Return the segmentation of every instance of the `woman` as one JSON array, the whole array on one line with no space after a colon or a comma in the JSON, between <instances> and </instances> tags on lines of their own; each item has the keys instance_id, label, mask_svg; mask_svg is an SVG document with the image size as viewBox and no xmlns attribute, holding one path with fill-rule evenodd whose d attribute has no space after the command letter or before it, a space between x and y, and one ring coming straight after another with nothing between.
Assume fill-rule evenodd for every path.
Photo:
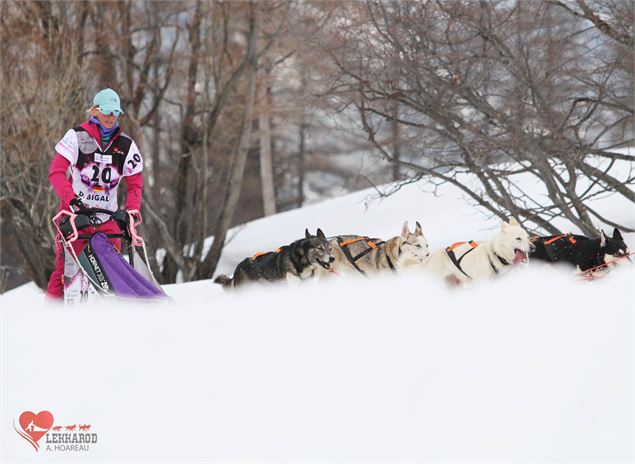
<instances>
[{"instance_id":1,"label":"woman","mask_svg":"<svg viewBox=\"0 0 635 464\"><path fill-rule=\"evenodd\" d=\"M91 118L82 124L68 131L55 147L56 153L52 161L49 172L49 180L60 200L60 210L70 210L80 214L88 208L100 208L115 212L118 208L117 191L121 179L125 177L127 186L126 210L140 210L143 180L142 175L143 159L134 141L122 131L117 118L124 113L121 109L119 95L110 88L99 91L95 96L89 111ZM63 295L64 250L61 241L57 236L56 245L56 259L55 268L48 283L47 294L49 298L60 299ZM99 231L109 234L120 232L119 226L105 215L97 216L106 222L98 226L88 228L84 232L90 234ZM71 244L78 255L85 244L85 240L77 240ZM121 247L119 239L110 239L117 249ZM70 178L66 174L70 167Z\"/></svg>"}]
</instances>

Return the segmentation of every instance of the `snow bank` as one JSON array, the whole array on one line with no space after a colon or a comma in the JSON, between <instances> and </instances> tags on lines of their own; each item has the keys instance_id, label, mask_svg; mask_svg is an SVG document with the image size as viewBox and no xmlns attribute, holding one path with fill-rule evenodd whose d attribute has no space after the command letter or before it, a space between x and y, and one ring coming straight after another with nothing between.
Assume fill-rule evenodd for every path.
<instances>
[{"instance_id":1,"label":"snow bank","mask_svg":"<svg viewBox=\"0 0 635 464\"><path fill-rule=\"evenodd\" d=\"M174 304L78 308L46 307L41 293L31 284L0 295L2 333L1 456L4 462L189 461L560 461L631 462L633 458L633 267L622 268L595 282L577 281L569 271L531 266L497 280L454 292L417 274L368 279L340 278L293 288L261 288L230 296L210 281L165 286ZM368 190L252 222L232 230L218 270L230 274L243 257L285 245L320 226L328 235L353 233L388 238L398 234L404 220L419 220L433 250L457 241L489 239L499 222L471 205L457 188L444 184L435 193L427 182L407 186L385 200L370 201ZM23 411L52 411L57 425L89 424L99 440L86 451L35 451L12 427ZM612 196L592 200L596 211L635 228L633 204ZM564 230L577 231L569 223L557 223ZM624 237L633 250L635 234Z\"/></svg>"},{"instance_id":2,"label":"snow bank","mask_svg":"<svg viewBox=\"0 0 635 464\"><path fill-rule=\"evenodd\" d=\"M34 459L56 461L336 461L573 461L628 462L632 461L633 321L632 268L621 269L600 280L584 283L551 268L529 268L478 286L452 291L417 274L364 280L345 278L293 288L256 289L235 295L214 292L215 286L207 281L174 287L179 304L68 309L43 305L4 304L3 458L8 462ZM10 425L25 410L50 410L61 425L75 421L90 424L100 440L84 453L40 451L39 456Z\"/></svg>"}]
</instances>

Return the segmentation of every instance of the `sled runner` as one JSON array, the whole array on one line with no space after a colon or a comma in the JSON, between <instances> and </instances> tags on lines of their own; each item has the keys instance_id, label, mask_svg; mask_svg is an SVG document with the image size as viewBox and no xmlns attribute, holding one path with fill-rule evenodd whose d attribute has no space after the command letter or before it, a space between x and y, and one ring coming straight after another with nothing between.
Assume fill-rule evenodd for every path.
<instances>
[{"instance_id":1,"label":"sled runner","mask_svg":"<svg viewBox=\"0 0 635 464\"><path fill-rule=\"evenodd\" d=\"M141 214L137 211L123 211L113 212L103 209L93 208L86 214L77 214L67 211L61 211L53 219L63 245L65 262L64 269L64 301L66 305L74 305L92 302L106 297L131 300L153 300L167 297L151 273L144 241L136 232L136 228L141 222ZM114 220L122 232L115 234L106 234L102 232L86 233L86 229L102 224L102 217ZM115 249L108 238L120 238L131 243L127 249L128 261ZM72 246L76 240L87 240L80 253L76 254ZM143 248L143 258L138 254L136 246Z\"/></svg>"},{"instance_id":2,"label":"sled runner","mask_svg":"<svg viewBox=\"0 0 635 464\"><path fill-rule=\"evenodd\" d=\"M584 271L579 271L577 274L579 279L582 280L589 281L598 279L604 277L608 274L609 267L623 260L627 260L631 263L631 256L635 255L635 251L624 255L619 256L604 263Z\"/></svg>"}]
</instances>

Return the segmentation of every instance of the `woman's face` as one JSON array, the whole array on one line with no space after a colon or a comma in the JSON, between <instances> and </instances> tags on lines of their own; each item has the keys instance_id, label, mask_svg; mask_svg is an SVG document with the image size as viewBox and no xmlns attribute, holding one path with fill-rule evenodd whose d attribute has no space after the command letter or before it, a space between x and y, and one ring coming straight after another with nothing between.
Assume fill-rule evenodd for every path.
<instances>
[{"instance_id":1,"label":"woman's face","mask_svg":"<svg viewBox=\"0 0 635 464\"><path fill-rule=\"evenodd\" d=\"M113 114L107 115L103 114L98 108L94 108L90 110L90 114L96 117L103 126L107 129L112 128L115 124L117 120L117 116Z\"/></svg>"}]
</instances>

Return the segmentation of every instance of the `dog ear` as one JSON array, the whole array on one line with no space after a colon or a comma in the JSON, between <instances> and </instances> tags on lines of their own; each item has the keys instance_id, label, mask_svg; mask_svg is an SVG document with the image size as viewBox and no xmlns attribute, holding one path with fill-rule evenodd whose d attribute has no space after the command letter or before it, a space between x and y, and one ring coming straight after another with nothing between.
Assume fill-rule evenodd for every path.
<instances>
[{"instance_id":1,"label":"dog ear","mask_svg":"<svg viewBox=\"0 0 635 464\"><path fill-rule=\"evenodd\" d=\"M502 220L501 221L501 230L506 230L509 226L509 225L506 221Z\"/></svg>"},{"instance_id":2,"label":"dog ear","mask_svg":"<svg viewBox=\"0 0 635 464\"><path fill-rule=\"evenodd\" d=\"M323 232L319 227L317 230L317 237L321 238L325 238L325 234Z\"/></svg>"},{"instance_id":3,"label":"dog ear","mask_svg":"<svg viewBox=\"0 0 635 464\"><path fill-rule=\"evenodd\" d=\"M515 226L519 226L520 225L517 220L513 217L509 219L509 225Z\"/></svg>"},{"instance_id":4,"label":"dog ear","mask_svg":"<svg viewBox=\"0 0 635 464\"><path fill-rule=\"evenodd\" d=\"M618 228L614 228L613 235L612 239L623 240L623 238Z\"/></svg>"},{"instance_id":5,"label":"dog ear","mask_svg":"<svg viewBox=\"0 0 635 464\"><path fill-rule=\"evenodd\" d=\"M419 236L423 236L422 229L422 228L419 222L417 220L415 230L415 235Z\"/></svg>"},{"instance_id":6,"label":"dog ear","mask_svg":"<svg viewBox=\"0 0 635 464\"><path fill-rule=\"evenodd\" d=\"M308 230L308 229L309 228L305 229L305 238L309 238L311 235Z\"/></svg>"},{"instance_id":7,"label":"dog ear","mask_svg":"<svg viewBox=\"0 0 635 464\"><path fill-rule=\"evenodd\" d=\"M401 235L403 238L407 238L407 237L410 233L408 223L408 221L405 221L402 227Z\"/></svg>"},{"instance_id":8,"label":"dog ear","mask_svg":"<svg viewBox=\"0 0 635 464\"><path fill-rule=\"evenodd\" d=\"M606 243L607 237L604 231L602 229L601 232L601 238L600 236L601 241L600 243L601 247L605 247Z\"/></svg>"}]
</instances>

